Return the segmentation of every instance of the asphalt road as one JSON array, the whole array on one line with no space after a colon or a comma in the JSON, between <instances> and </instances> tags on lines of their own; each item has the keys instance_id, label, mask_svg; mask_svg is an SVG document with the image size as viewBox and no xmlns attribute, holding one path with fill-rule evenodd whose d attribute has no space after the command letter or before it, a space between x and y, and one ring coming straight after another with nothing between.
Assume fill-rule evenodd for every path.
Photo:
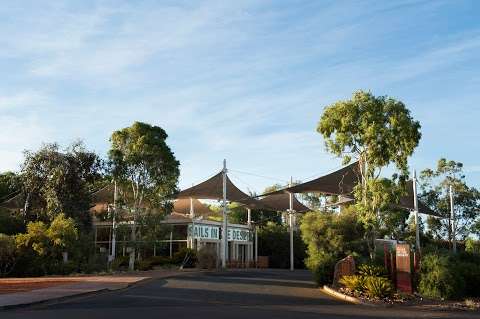
<instances>
[{"instance_id":1,"label":"asphalt road","mask_svg":"<svg viewBox=\"0 0 480 319\"><path fill-rule=\"evenodd\" d=\"M376 308L347 304L330 298L315 287L308 272L304 271L297 271L293 273L286 271L231 271L215 273L190 273L170 278L153 280L122 291L112 292L74 299L61 303L0 312L0 319L19 318L50 318L81 319L111 318L118 319L169 318L173 319L188 318L224 318L228 319L281 318L463 318L473 314L464 313L426 312L392 308Z\"/></svg>"}]
</instances>

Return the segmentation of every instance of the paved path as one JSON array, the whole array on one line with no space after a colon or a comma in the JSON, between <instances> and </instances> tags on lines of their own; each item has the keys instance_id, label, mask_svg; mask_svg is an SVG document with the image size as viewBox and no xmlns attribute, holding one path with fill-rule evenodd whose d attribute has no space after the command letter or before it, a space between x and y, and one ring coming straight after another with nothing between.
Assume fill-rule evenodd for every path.
<instances>
[{"instance_id":1,"label":"paved path","mask_svg":"<svg viewBox=\"0 0 480 319\"><path fill-rule=\"evenodd\" d=\"M66 318L70 319L81 318L93 319L100 318L130 319L159 318L210 318L214 319L293 318L438 318L478 318L478 314L464 313L428 312L391 308L375 308L348 304L332 299L316 288L307 272L298 271L294 273L283 271L231 271L215 273L194 273L166 278L158 278L123 290L80 298L52 305L5 311L0 313L1 319L18 318Z\"/></svg>"}]
</instances>

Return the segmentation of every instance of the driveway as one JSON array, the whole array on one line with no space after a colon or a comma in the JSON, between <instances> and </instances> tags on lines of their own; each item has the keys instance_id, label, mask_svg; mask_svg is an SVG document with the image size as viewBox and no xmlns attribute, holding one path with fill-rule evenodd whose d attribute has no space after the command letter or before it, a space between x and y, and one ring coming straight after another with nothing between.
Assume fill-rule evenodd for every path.
<instances>
[{"instance_id":1,"label":"driveway","mask_svg":"<svg viewBox=\"0 0 480 319\"><path fill-rule=\"evenodd\" d=\"M445 318L461 318L479 316L471 313L424 312L400 308L376 308L348 304L333 299L320 291L313 282L310 273L306 271L260 270L240 270L208 273L194 273L163 279L152 280L121 291L110 292L92 296L74 299L61 303L1 312L0 317L4 319L13 318L57 318L76 319L113 318L117 319L170 318L174 319L185 318L240 318L244 319L263 318Z\"/></svg>"}]
</instances>

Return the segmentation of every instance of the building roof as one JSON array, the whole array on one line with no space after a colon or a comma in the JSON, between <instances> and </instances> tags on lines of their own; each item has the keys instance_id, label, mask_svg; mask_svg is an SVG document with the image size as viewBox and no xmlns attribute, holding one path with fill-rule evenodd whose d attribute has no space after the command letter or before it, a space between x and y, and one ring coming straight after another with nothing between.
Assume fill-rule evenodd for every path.
<instances>
[{"instance_id":1,"label":"building roof","mask_svg":"<svg viewBox=\"0 0 480 319\"><path fill-rule=\"evenodd\" d=\"M172 213L180 214L185 215L189 215L190 213L190 207L191 203L193 204L194 215L197 216L204 216L206 217L214 214L214 212L206 205L200 202L198 199L192 198L192 202L188 199L184 198L186 199L179 199L174 202L174 205Z\"/></svg>"}]
</instances>

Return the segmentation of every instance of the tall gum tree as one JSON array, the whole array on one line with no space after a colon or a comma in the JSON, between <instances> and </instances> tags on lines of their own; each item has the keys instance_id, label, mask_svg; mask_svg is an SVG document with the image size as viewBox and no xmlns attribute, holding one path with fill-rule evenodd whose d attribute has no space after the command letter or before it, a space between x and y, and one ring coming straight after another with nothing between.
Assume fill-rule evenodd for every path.
<instances>
[{"instance_id":1,"label":"tall gum tree","mask_svg":"<svg viewBox=\"0 0 480 319\"><path fill-rule=\"evenodd\" d=\"M133 224L131 235L131 240L135 244L137 237L137 225L146 206L152 207L167 207L176 191L179 174L179 164L170 148L166 143L167 133L160 127L139 122L135 122L132 126L114 132L111 137L111 148L109 152L111 171L114 178L123 190L125 202L132 212Z\"/></svg>"},{"instance_id":2,"label":"tall gum tree","mask_svg":"<svg viewBox=\"0 0 480 319\"><path fill-rule=\"evenodd\" d=\"M393 163L398 171L391 179L399 181L401 186L408 176L408 157L412 155L421 138L420 123L412 118L410 112L402 102L386 96L375 96L369 92L358 91L353 94L351 99L336 102L326 107L316 130L324 137L327 150L343 159L343 163L347 164L354 160L359 160L360 182L356 187L354 193L356 201L356 207L367 231L371 254L374 248L373 244L379 224L379 212L398 199L401 187L391 181L381 177L382 169Z\"/></svg>"},{"instance_id":3,"label":"tall gum tree","mask_svg":"<svg viewBox=\"0 0 480 319\"><path fill-rule=\"evenodd\" d=\"M442 158L437 162L437 167L434 169L426 169L421 172L420 177L422 193L420 195L423 201L444 218L441 219L429 216L427 221L429 232L437 239L447 239L451 247L453 237L460 240L464 240L470 235L477 235L476 226L480 221L480 193L476 188L468 186L466 182L462 163ZM450 186L452 186L455 215L455 236L452 232L451 205L450 203L449 190Z\"/></svg>"}]
</instances>

